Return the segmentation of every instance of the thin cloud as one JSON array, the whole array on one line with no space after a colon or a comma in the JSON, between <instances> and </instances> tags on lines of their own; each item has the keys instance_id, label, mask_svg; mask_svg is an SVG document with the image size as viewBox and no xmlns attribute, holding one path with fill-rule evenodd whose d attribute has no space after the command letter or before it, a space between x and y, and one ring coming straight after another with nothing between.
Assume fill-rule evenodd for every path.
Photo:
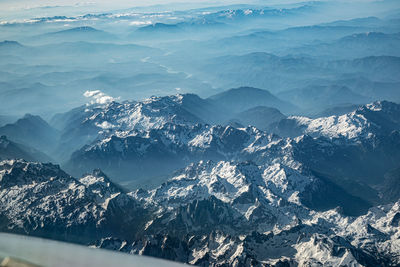
<instances>
[{"instance_id":1,"label":"thin cloud","mask_svg":"<svg viewBox=\"0 0 400 267\"><path fill-rule=\"evenodd\" d=\"M112 97L104 93L99 90L95 90L89 91L89 90L84 92L83 96L87 98L89 98L92 100L88 103L91 104L106 104L120 99L118 98L120 97L116 98Z\"/></svg>"}]
</instances>

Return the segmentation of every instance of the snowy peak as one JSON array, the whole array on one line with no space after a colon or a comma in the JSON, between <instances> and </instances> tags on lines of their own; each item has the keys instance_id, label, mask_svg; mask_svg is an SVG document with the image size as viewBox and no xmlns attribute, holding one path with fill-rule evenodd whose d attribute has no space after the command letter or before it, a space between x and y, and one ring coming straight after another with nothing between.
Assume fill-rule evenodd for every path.
<instances>
[{"instance_id":1,"label":"snowy peak","mask_svg":"<svg viewBox=\"0 0 400 267\"><path fill-rule=\"evenodd\" d=\"M45 182L54 181L54 179L69 179L73 180L73 178L68 175L63 171L62 171L58 165L54 165L50 163L40 163L28 162L21 160L8 160L0 162L0 172L1 178L0 182L2 188L6 188L16 186L22 186L30 184L41 183Z\"/></svg>"},{"instance_id":2,"label":"snowy peak","mask_svg":"<svg viewBox=\"0 0 400 267\"><path fill-rule=\"evenodd\" d=\"M268 149L269 144L280 141L278 137L267 134L252 127L239 129L229 126L212 126L199 124L193 125L183 125L167 123L159 128L153 128L148 131L133 131L121 133L117 132L84 147L73 154L69 163L71 167L67 167L73 172L98 168L102 168L114 177L129 179L140 176L155 176L167 173L171 173L175 170L185 167L188 163L211 159L217 161L222 160L243 159L255 157ZM155 159L160 162L158 168L153 168ZM119 161L120 163L118 168L109 163Z\"/></svg>"},{"instance_id":3,"label":"snowy peak","mask_svg":"<svg viewBox=\"0 0 400 267\"><path fill-rule=\"evenodd\" d=\"M278 134L285 136L298 136L303 134L307 134L316 137L323 136L331 138L338 138L342 137L351 140L367 139L379 135L386 135L392 131L400 130L400 105L386 101L378 101L373 103L361 106L355 111L339 116L334 116L312 119L305 117L293 116L279 122L274 130Z\"/></svg>"},{"instance_id":4,"label":"snowy peak","mask_svg":"<svg viewBox=\"0 0 400 267\"><path fill-rule=\"evenodd\" d=\"M154 201L169 201L172 203L187 203L197 199L204 199L213 196L224 202L230 203L242 193L249 189L249 178L246 174L246 169L253 174L258 173L259 180L261 177L261 172L257 166L252 164L242 167L243 163L239 165L227 162L220 162L216 163L210 162L201 162L198 164L193 164L185 169L181 174L171 179L162 186L154 191Z\"/></svg>"},{"instance_id":5,"label":"snowy peak","mask_svg":"<svg viewBox=\"0 0 400 267\"><path fill-rule=\"evenodd\" d=\"M176 208L188 203L205 199L215 198L224 203L230 204L234 210L249 220L253 218L257 212L261 212L262 214L273 207L281 207L284 199L288 204L288 208L302 210L301 203L298 196L300 192L296 190L304 190L306 185L312 182L312 177L305 176L293 169L277 164L264 168L248 161L239 163L221 161L219 162L212 162L208 161L190 165L174 177L156 189L145 194L141 191L136 193L137 198L164 208ZM278 216L278 213L273 212L275 215L270 216Z\"/></svg>"},{"instance_id":6,"label":"snowy peak","mask_svg":"<svg viewBox=\"0 0 400 267\"><path fill-rule=\"evenodd\" d=\"M113 101L109 103L88 105L85 109L85 115L82 124L89 124L97 126L101 130L128 132L134 130L141 130L145 131L156 128L161 128L165 123L184 124L190 124L203 123L203 121L188 111L183 105L185 99L185 95L172 95L174 96L158 97L154 97L138 102L127 101L120 103Z\"/></svg>"},{"instance_id":7,"label":"snowy peak","mask_svg":"<svg viewBox=\"0 0 400 267\"><path fill-rule=\"evenodd\" d=\"M138 133L144 133L161 128L168 124L181 125L193 125L206 123L202 119L188 111L191 107L186 107L186 95L177 95L162 97L152 97L140 102L130 101L118 102L114 99L110 100L106 100L110 97L105 95L98 91L88 91L88 95L93 95L98 97L87 105L70 111L64 114L59 114L52 119L52 124L61 129L61 135L62 145L59 150L63 152L63 157L67 160L73 152L94 141L106 139L113 135L123 138L124 137L136 135ZM196 109L201 111L205 110L201 102Z\"/></svg>"},{"instance_id":8,"label":"snowy peak","mask_svg":"<svg viewBox=\"0 0 400 267\"><path fill-rule=\"evenodd\" d=\"M400 105L392 102L386 101L378 101L373 103L362 106L355 112L357 112L364 115L374 126L378 127L382 134L387 134L392 131L400 129Z\"/></svg>"},{"instance_id":9,"label":"snowy peak","mask_svg":"<svg viewBox=\"0 0 400 267\"><path fill-rule=\"evenodd\" d=\"M55 165L20 161L0 161L0 207L4 223L2 231L24 232L28 234L42 235L50 233L60 239L86 243L110 233L126 233L125 224L135 228L135 222L140 226L141 217L132 222L138 213L144 213L144 211L133 198L123 192L109 181L101 172L97 171L78 180L68 175Z\"/></svg>"},{"instance_id":10,"label":"snowy peak","mask_svg":"<svg viewBox=\"0 0 400 267\"><path fill-rule=\"evenodd\" d=\"M140 103L136 106L136 110L132 113L130 117L126 119L129 125L140 125L143 129L148 130L152 128L158 128L166 123L183 124L190 124L203 123L202 120L191 113L185 108L183 107L184 99L185 99L184 95L173 95L175 96L159 97L153 97Z\"/></svg>"},{"instance_id":11,"label":"snowy peak","mask_svg":"<svg viewBox=\"0 0 400 267\"><path fill-rule=\"evenodd\" d=\"M78 181L85 185L88 189L98 193L102 192L103 194L107 192L111 194L118 194L122 192L123 190L121 187L113 183L100 169L96 169L90 174L85 175L81 178Z\"/></svg>"}]
</instances>

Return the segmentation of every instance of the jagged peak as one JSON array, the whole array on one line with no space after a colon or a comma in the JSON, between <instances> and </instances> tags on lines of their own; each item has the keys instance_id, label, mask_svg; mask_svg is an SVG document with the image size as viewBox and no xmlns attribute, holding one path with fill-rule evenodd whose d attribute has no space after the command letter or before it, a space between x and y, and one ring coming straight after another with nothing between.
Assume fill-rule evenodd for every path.
<instances>
[{"instance_id":1,"label":"jagged peak","mask_svg":"<svg viewBox=\"0 0 400 267\"><path fill-rule=\"evenodd\" d=\"M85 185L88 189L96 191L96 193L98 193L102 192L103 194L107 191L108 191L112 194L118 194L127 191L119 185L113 182L102 170L98 169L94 169L91 174L86 174L82 176L79 180L79 182Z\"/></svg>"},{"instance_id":2,"label":"jagged peak","mask_svg":"<svg viewBox=\"0 0 400 267\"><path fill-rule=\"evenodd\" d=\"M19 160L6 160L0 161L0 167L1 183L3 187L17 186L26 184L46 182L51 181L55 179L71 179L71 181L75 181L75 179L66 173L57 165L50 163L28 162L28 161L17 159Z\"/></svg>"},{"instance_id":3,"label":"jagged peak","mask_svg":"<svg viewBox=\"0 0 400 267\"><path fill-rule=\"evenodd\" d=\"M400 105L389 101L375 101L375 102L360 106L354 111L341 115L334 115L327 117L323 117L312 119L307 117L297 116L292 116L288 119L295 121L298 127L300 127L303 134L307 134L316 137L323 136L331 138L337 138L344 137L349 140L356 140L362 138L369 138L379 133L376 129L378 127L381 131L385 128L398 128L399 123L398 118L400 114ZM383 120L377 119L375 115L371 115L373 112L377 114L382 112L389 115Z\"/></svg>"},{"instance_id":4,"label":"jagged peak","mask_svg":"<svg viewBox=\"0 0 400 267\"><path fill-rule=\"evenodd\" d=\"M25 171L27 171L31 169L36 169L45 168L57 170L61 170L60 166L57 164L50 163L32 162L21 159L12 159L8 160L4 160L0 161L0 165L4 168L8 168L19 167L23 169ZM5 137L6 139L6 136L2 136L2 138Z\"/></svg>"},{"instance_id":5,"label":"jagged peak","mask_svg":"<svg viewBox=\"0 0 400 267\"><path fill-rule=\"evenodd\" d=\"M90 174L88 173L83 175L82 178L79 179L79 181L87 186L94 185L92 184L99 183L110 184L111 182L111 180L99 169L94 169Z\"/></svg>"},{"instance_id":6,"label":"jagged peak","mask_svg":"<svg viewBox=\"0 0 400 267\"><path fill-rule=\"evenodd\" d=\"M385 100L380 100L382 101L376 101L365 105L358 108L360 109L357 110L363 110L367 109L375 112L382 111L390 110L391 109L395 109L400 110L400 105L396 104L396 103Z\"/></svg>"}]
</instances>

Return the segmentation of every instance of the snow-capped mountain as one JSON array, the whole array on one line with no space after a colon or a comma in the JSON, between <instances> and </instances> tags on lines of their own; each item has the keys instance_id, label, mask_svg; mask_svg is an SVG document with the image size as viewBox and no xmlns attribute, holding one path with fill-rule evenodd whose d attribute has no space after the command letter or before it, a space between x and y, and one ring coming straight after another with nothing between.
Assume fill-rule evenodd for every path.
<instances>
[{"instance_id":1,"label":"snow-capped mountain","mask_svg":"<svg viewBox=\"0 0 400 267\"><path fill-rule=\"evenodd\" d=\"M44 238L79 244L95 250L94 254L108 254L100 249L161 258L194 266L229 267L400 266L400 1L255 1L251 3L222 1L182 1L145 5L132 1L80 1L75 5L55 5L55 1L3 0L0 4L0 210L0 233ZM38 265L47 265L25 259L18 247L10 246L5 256ZM83 252L73 260L87 266L94 259ZM38 258L46 260L48 254L62 265L56 254L42 249ZM22 2L33 2L27 7Z\"/></svg>"},{"instance_id":2,"label":"snow-capped mountain","mask_svg":"<svg viewBox=\"0 0 400 267\"><path fill-rule=\"evenodd\" d=\"M212 126L203 124L189 125L180 125L170 123L144 132L132 131L128 134L120 135L119 132L82 148L73 154L68 166L79 171L100 167L114 176L127 179L135 177L159 175L163 173L168 173L200 160L222 160L239 159L260 153L271 142L281 140L276 136L270 135L251 127L240 129L229 126ZM114 162L119 162L119 167L115 168ZM159 168L153 168L155 160Z\"/></svg>"},{"instance_id":3,"label":"snow-capped mountain","mask_svg":"<svg viewBox=\"0 0 400 267\"><path fill-rule=\"evenodd\" d=\"M58 165L29 162L18 160L7 160L0 163L0 185L1 230L5 231L49 237L77 242L88 242L94 238L117 232L124 233L123 224L129 225L136 216L141 216L142 210L135 200L125 195L121 189L110 181L106 176L99 171L95 171L91 174L86 175L78 180L65 173ZM126 222L119 225L115 225L121 222Z\"/></svg>"},{"instance_id":4,"label":"snow-capped mountain","mask_svg":"<svg viewBox=\"0 0 400 267\"><path fill-rule=\"evenodd\" d=\"M284 161L288 165L300 162L323 174L331 172L332 167L335 171L345 170L337 175L344 177L351 175L360 181L367 178L367 184L380 178L386 171L397 167L397 161L400 157L397 149L400 144L397 132L399 125L399 105L384 101L361 106L355 111L339 116L324 117L313 119L302 117L290 117L275 124L272 130L282 136L296 137L289 140L251 127L243 128L205 124L198 116L190 115L186 116L188 108L182 104L187 96L178 95L169 97L151 99L141 103L111 104L93 107L83 121L97 131L97 140L74 152L66 167L74 176L95 168L101 168L112 176L125 181L129 180L133 188L143 184L143 180L152 177L151 184L155 185L166 180L170 173L191 163L203 160L245 161L250 160L258 164L269 164ZM175 110L185 110L173 116ZM111 126L107 129L103 129L105 125ZM153 168L156 161L158 168ZM163 108L157 108L160 104Z\"/></svg>"},{"instance_id":5,"label":"snow-capped mountain","mask_svg":"<svg viewBox=\"0 0 400 267\"><path fill-rule=\"evenodd\" d=\"M344 115L311 119L303 117L284 118L275 129L288 122L288 127L294 137L281 137L250 126L245 128L208 124L203 107L212 107L195 96L177 95L168 97L153 98L140 102L118 102L95 103L58 117L75 129L73 134L92 133L91 141L73 154L68 167L78 173L99 167L121 181L138 177L151 179L155 188L130 191L114 184L99 169L78 179L71 177L55 165L14 160L2 161L0 171L0 192L1 230L54 238L131 253L155 256L202 266L279 266L283 265L296 266L324 265L387 266L400 264L399 235L399 194L395 187L397 172L388 170L397 169L400 158L399 105L384 101L361 106L355 111ZM196 114L189 112L189 106L198 103ZM138 179L134 187L144 187L144 180Z\"/></svg>"},{"instance_id":6,"label":"snow-capped mountain","mask_svg":"<svg viewBox=\"0 0 400 267\"><path fill-rule=\"evenodd\" d=\"M305 134L315 137L322 136L330 138L336 138L343 137L347 139L352 139L357 140L369 138L378 135L385 135L393 131L400 129L400 105L386 101L378 101L365 105L361 106L354 111L343 115L337 116L324 117L313 119L305 117L293 116L279 122L273 131L282 136L297 136Z\"/></svg>"},{"instance_id":7,"label":"snow-capped mountain","mask_svg":"<svg viewBox=\"0 0 400 267\"><path fill-rule=\"evenodd\" d=\"M132 253L155 256L205 266L233 265L237 266L264 265L280 266L284 264L306 266L318 264L334 266L344 265L363 266L387 266L400 264L399 237L400 202L376 207L359 217L344 216L338 208L321 212L312 210L302 204L300 194L307 190L307 185L315 184L315 178L277 164L264 168L253 163L203 162L189 166L178 175L156 189L148 191L140 190L127 194L98 170L77 180L64 172L56 165L15 161L1 161L0 168L0 206L2 217L1 230L43 236Z\"/></svg>"},{"instance_id":8,"label":"snow-capped mountain","mask_svg":"<svg viewBox=\"0 0 400 267\"><path fill-rule=\"evenodd\" d=\"M274 105L274 99L286 105L291 105L279 100L268 92L260 89L248 88L241 88L239 89L229 90L221 95L224 97L223 101L218 98L203 99L196 95L192 94L180 94L161 97L153 97L139 102L131 101L117 102L117 100L107 96L95 100L84 106L74 109L69 112L54 116L51 122L53 126L61 131L62 149L67 149L69 153L80 148L84 145L111 135L115 135L119 137L124 137L132 135L138 135L134 132L140 132L142 136L146 132L162 128L167 124L190 126L198 124L206 125L225 124L225 122L237 115L235 109L225 105L228 102L236 102L238 97L237 92L243 95L250 94L251 101L258 100L262 103ZM100 91L87 91L87 97L99 97ZM247 107L253 107L247 98L244 102ZM271 119L270 124L277 119ZM279 111L275 110L273 111L279 114ZM255 117L260 115L256 112ZM257 93L254 95L254 89Z\"/></svg>"},{"instance_id":9,"label":"snow-capped mountain","mask_svg":"<svg viewBox=\"0 0 400 267\"><path fill-rule=\"evenodd\" d=\"M152 97L139 102L133 101L126 101L119 103L116 101L98 102L90 103L85 106L67 113L56 116L53 120L53 124L55 124L67 131L69 127L75 127L81 125L79 124L94 126L104 130L113 130L118 131L120 135L133 130L143 131L160 128L167 123L172 123L180 125L188 125L208 122L212 112L219 108L208 101L202 99L196 95L190 94L178 94L164 97ZM78 119L71 118L73 114L79 114Z\"/></svg>"},{"instance_id":10,"label":"snow-capped mountain","mask_svg":"<svg viewBox=\"0 0 400 267\"><path fill-rule=\"evenodd\" d=\"M119 137L133 136L132 132L144 132L161 128L166 124L183 125L190 125L221 122L229 118L228 112L210 102L192 94L165 96L163 97L152 97L141 102L131 101L125 101L120 103L115 100L102 102L94 102L72 110L67 113L55 115L51 122L53 126L61 131L61 143L59 146L63 153L63 159L68 158L72 152L93 141L114 134Z\"/></svg>"},{"instance_id":11,"label":"snow-capped mountain","mask_svg":"<svg viewBox=\"0 0 400 267\"><path fill-rule=\"evenodd\" d=\"M295 159L307 166L319 175L340 185L350 191L355 195L368 202L370 206L380 202L379 198L389 189L383 179L389 171L398 168L398 163L400 159L400 137L399 133L400 127L399 123L400 111L398 104L385 101L381 101L361 106L353 112L338 116L323 117L314 119L303 117L291 117L281 120L273 130L279 135L292 137L294 150L293 151ZM391 200L397 200L398 195Z\"/></svg>"},{"instance_id":12,"label":"snow-capped mountain","mask_svg":"<svg viewBox=\"0 0 400 267\"><path fill-rule=\"evenodd\" d=\"M55 117L52 122L54 126L62 129L62 141L60 151L68 150L65 154L73 153L67 165L67 169L76 175L80 175L83 171L89 171L94 168L100 167L115 177L126 178L145 176L158 176L183 167L193 161L212 159L218 160L231 158L253 142L254 137L260 142L258 135L268 135L252 128L240 129L210 124L227 121L231 113L212 102L191 94L162 97L155 97L139 102L127 102L119 103L114 101L107 103L95 103ZM153 168L151 163L155 160L160 160L160 168ZM118 166L114 164L117 160L119 162Z\"/></svg>"},{"instance_id":13,"label":"snow-capped mountain","mask_svg":"<svg viewBox=\"0 0 400 267\"><path fill-rule=\"evenodd\" d=\"M132 130L143 131L153 128L158 128L168 122L172 122L178 124L183 123L185 124L202 122L203 121L182 107L181 97L177 96L173 97L154 97L142 102L128 101L121 103L115 101L100 103L95 102L72 110L66 113L56 115L52 120L52 125L61 131L61 142L59 145L60 157L65 160L76 150L87 144L89 144L95 140L100 136L108 135L117 131L119 136L126 136Z\"/></svg>"}]
</instances>

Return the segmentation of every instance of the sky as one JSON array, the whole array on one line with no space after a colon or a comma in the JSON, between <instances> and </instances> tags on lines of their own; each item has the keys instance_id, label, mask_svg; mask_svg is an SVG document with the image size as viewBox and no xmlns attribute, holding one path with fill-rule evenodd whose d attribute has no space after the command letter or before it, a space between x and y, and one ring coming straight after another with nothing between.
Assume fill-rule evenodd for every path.
<instances>
[{"instance_id":1,"label":"sky","mask_svg":"<svg viewBox=\"0 0 400 267\"><path fill-rule=\"evenodd\" d=\"M9 10L30 9L40 7L54 7L58 6L71 7L94 7L106 9L113 9L126 8L140 6L149 6L153 5L175 3L179 2L186 3L212 2L216 3L243 2L253 2L251 1L239 1L235 0L231 1L226 1L222 0L212 1L187 0L183 1L175 0L153 0L149 1L141 0L112 0L114 1L106 0L88 0L86 1L76 0L14 0L0 0L0 8Z\"/></svg>"},{"instance_id":2,"label":"sky","mask_svg":"<svg viewBox=\"0 0 400 267\"><path fill-rule=\"evenodd\" d=\"M0 21L6 21L10 22L14 21L27 20L40 17L63 16L71 16L82 15L90 13L94 13L118 11L129 8L160 5L165 5L157 10L158 11L165 9L165 11L180 10L210 6L216 6L234 4L254 4L266 6L282 5L292 3L305 2L309 0L202 0L139 0L0 0ZM319 1L333 2L332 1L347 3L361 2L382 1L396 1L400 4L400 0L315 0Z\"/></svg>"},{"instance_id":3,"label":"sky","mask_svg":"<svg viewBox=\"0 0 400 267\"><path fill-rule=\"evenodd\" d=\"M172 3L179 3L173 6L180 7L195 7L219 5L229 3L259 3L260 0L232 0L234 1L218 0L203 1L195 0L153 0L149 1L141 0L89 0L85 1L79 0L0 0L0 20L25 19L30 19L36 17L42 17L60 15L79 15L89 13L104 12L136 7L159 5L166 5L166 8L171 8L173 7Z\"/></svg>"},{"instance_id":4,"label":"sky","mask_svg":"<svg viewBox=\"0 0 400 267\"><path fill-rule=\"evenodd\" d=\"M254 4L265 4L267 5L272 4L285 3L304 2L304 0L210 0L206 1L196 0L150 0L152 1L144 0L88 0L84 1L80 0L0 0L0 10L3 11L15 12L23 10L28 10L43 7L64 7L82 8L86 7L89 8L106 10L136 7L141 6L149 6L163 4L179 3L184 4L189 4L205 6L227 4L243 3Z\"/></svg>"}]
</instances>

